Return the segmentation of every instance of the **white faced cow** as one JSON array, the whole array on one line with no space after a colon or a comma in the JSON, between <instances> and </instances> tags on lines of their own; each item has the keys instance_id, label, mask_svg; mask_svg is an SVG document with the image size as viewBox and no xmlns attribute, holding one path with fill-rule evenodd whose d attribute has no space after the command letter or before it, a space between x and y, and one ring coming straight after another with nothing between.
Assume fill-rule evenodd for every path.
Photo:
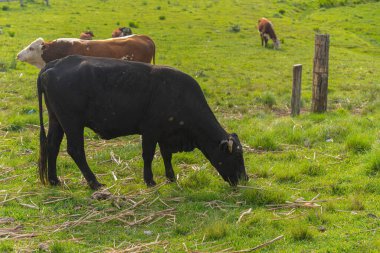
<instances>
[{"instance_id":1,"label":"white faced cow","mask_svg":"<svg viewBox=\"0 0 380 253\"><path fill-rule=\"evenodd\" d=\"M84 40L73 38L67 38L57 39L50 42L46 42L40 37L18 53L17 58L18 60L29 63L41 69L50 61L62 58L69 55L78 55L100 57L105 57L150 63L153 59L153 65L155 62L155 45L152 39L145 35L132 35L132 36L102 40Z\"/></svg>"}]
</instances>

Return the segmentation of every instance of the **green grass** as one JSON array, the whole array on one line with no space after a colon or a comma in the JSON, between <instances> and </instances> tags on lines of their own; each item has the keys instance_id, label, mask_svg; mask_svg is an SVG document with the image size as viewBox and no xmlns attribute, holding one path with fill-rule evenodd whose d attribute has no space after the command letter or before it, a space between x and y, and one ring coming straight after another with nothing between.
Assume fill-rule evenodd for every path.
<instances>
[{"instance_id":1,"label":"green grass","mask_svg":"<svg viewBox=\"0 0 380 253\"><path fill-rule=\"evenodd\" d=\"M371 137L368 136L364 134L355 134L348 136L346 140L346 146L347 150L349 150L355 153L362 153L366 152L370 150L372 145Z\"/></svg>"},{"instance_id":2,"label":"green grass","mask_svg":"<svg viewBox=\"0 0 380 253\"><path fill-rule=\"evenodd\" d=\"M147 245L147 251L158 252L211 252L249 249L284 234L284 238L262 249L267 252L378 252L380 248L379 230L380 174L380 32L379 1L308 1L304 0L236 1L122 1L56 0L46 6L40 1L24 1L26 6L20 7L18 2L1 2L0 10L0 230L19 228L17 234L28 235L20 239L0 237L0 252L41 251L46 248L52 252L103 252ZM200 151L175 154L172 160L178 183L165 184L165 170L158 151L153 162L153 173L160 186L154 189L147 189L143 181L140 136L131 136L105 141L88 129L85 133L88 163L101 182L108 186L113 198L102 200L94 199L79 170L66 151L64 140L58 160L58 174L65 183L59 187L44 186L39 182L36 169L38 158L38 106L36 94L36 79L38 71L35 67L15 60L16 53L38 37L50 40L62 37L78 37L83 30L92 30L98 39L109 38L113 30L120 26L131 26L134 33L151 35L157 46L156 64L173 66L193 76L199 83L216 117L229 132L236 132L244 145L244 158L250 181L241 187L231 189L221 178ZM330 51L328 112L323 114L310 113L314 42L315 32L330 33ZM302 112L300 116L290 117L292 65L303 64L302 89ZM271 19L281 43L281 50L263 48L256 28L257 20L264 16ZM315 197L321 207L269 210L272 205L281 205L301 199L310 200ZM251 212L247 213L237 222L240 216L251 208Z\"/></svg>"}]
</instances>

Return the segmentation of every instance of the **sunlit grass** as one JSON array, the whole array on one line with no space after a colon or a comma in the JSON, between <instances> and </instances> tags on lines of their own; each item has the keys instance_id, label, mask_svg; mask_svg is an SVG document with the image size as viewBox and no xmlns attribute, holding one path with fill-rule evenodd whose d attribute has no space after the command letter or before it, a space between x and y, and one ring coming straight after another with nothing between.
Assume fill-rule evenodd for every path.
<instances>
[{"instance_id":1,"label":"sunlit grass","mask_svg":"<svg viewBox=\"0 0 380 253\"><path fill-rule=\"evenodd\" d=\"M284 239L267 246L261 251L286 252L316 251L349 252L366 252L379 250L377 213L380 193L379 161L380 97L380 56L379 3L357 1L310 1L163 1L150 0L141 2L56 0L48 7L41 1L24 1L26 6L21 9L18 1L1 2L0 10L0 218L14 218L12 222L0 224L0 230L22 226L21 234L37 233L37 237L27 237L18 240L1 238L0 252L39 251L64 252L103 252L151 243L146 249L153 252L191 252L208 252L249 249L284 234ZM38 145L38 106L36 94L36 77L39 70L32 66L15 60L16 53L38 37L48 40L64 37L78 37L83 30L92 30L98 39L110 38L112 30L120 26L132 27L133 32L152 36L157 46L156 63L178 68L198 81L214 114L228 132L236 132L243 143L245 164L251 180L234 188L226 183L199 150L173 155L173 166L178 180L174 183L166 184L164 165L158 150L153 161L153 173L159 188L147 189L142 176L141 140L139 136L131 136L105 141L88 129L84 132L88 164L113 195L105 200L92 199L92 194L75 163L67 153L64 138L58 160L58 175L64 184L58 187L42 186L37 177ZM315 32L329 33L331 39L329 77L328 112L321 114L310 113ZM299 63L303 65L302 88L302 110L300 116L290 117L292 66ZM282 43L281 49L263 48L256 27L258 18L264 16L270 18ZM305 206L272 210L272 206L293 202L297 199L311 202ZM130 208L133 216L121 216L104 223L102 219L120 214ZM44 108L45 123L47 127L47 112ZM319 6L330 2L332 6ZM63 230L52 232L67 225Z\"/></svg>"}]
</instances>

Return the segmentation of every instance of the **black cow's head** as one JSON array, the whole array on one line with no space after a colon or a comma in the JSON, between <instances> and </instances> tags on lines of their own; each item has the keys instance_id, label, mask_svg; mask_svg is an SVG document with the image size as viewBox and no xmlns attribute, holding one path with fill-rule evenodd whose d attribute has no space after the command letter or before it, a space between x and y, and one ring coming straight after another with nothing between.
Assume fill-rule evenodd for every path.
<instances>
[{"instance_id":1,"label":"black cow's head","mask_svg":"<svg viewBox=\"0 0 380 253\"><path fill-rule=\"evenodd\" d=\"M227 139L220 142L219 149L214 158L214 165L224 180L230 183L230 185L237 185L239 180L243 180L247 181L248 179L245 168L244 163L242 146L238 137L236 134L232 133Z\"/></svg>"}]
</instances>

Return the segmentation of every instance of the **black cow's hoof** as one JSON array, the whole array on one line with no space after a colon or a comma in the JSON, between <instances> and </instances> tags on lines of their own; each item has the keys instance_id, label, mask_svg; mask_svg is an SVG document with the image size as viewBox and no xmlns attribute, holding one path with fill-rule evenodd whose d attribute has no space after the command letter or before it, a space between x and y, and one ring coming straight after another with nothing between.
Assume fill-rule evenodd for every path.
<instances>
[{"instance_id":1,"label":"black cow's hoof","mask_svg":"<svg viewBox=\"0 0 380 253\"><path fill-rule=\"evenodd\" d=\"M96 181L94 182L90 182L88 183L91 189L96 190L97 190L103 187L104 186L106 185L100 183Z\"/></svg>"},{"instance_id":2,"label":"black cow's hoof","mask_svg":"<svg viewBox=\"0 0 380 253\"><path fill-rule=\"evenodd\" d=\"M61 185L61 183L59 179L57 178L55 179L49 179L49 184L53 186L57 186Z\"/></svg>"},{"instance_id":3,"label":"black cow's hoof","mask_svg":"<svg viewBox=\"0 0 380 253\"><path fill-rule=\"evenodd\" d=\"M157 183L153 180L148 181L146 183L147 187L154 187L156 184Z\"/></svg>"}]
</instances>

